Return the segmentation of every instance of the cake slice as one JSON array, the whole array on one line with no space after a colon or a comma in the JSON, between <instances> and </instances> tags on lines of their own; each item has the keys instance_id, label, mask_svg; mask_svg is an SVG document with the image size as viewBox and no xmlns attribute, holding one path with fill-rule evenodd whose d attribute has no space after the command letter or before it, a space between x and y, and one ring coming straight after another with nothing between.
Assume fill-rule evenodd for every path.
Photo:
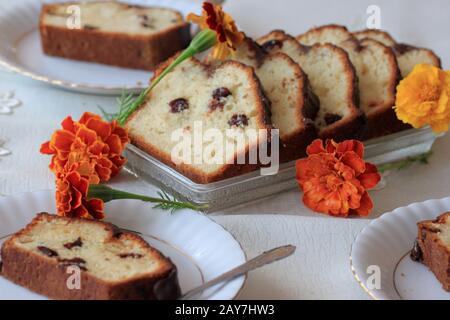
<instances>
[{"instance_id":1,"label":"cake slice","mask_svg":"<svg viewBox=\"0 0 450 320\"><path fill-rule=\"evenodd\" d=\"M353 67L345 51L331 44L307 46L302 45L294 38L282 31L276 30L259 39L258 42L266 51L271 53L280 52L284 53L293 59L305 72L310 82L313 91L320 100L320 108L315 123L319 130L319 137L323 139L332 138L338 141L360 136L365 126L365 117L358 107L358 99L357 78Z\"/></svg>"},{"instance_id":2,"label":"cake slice","mask_svg":"<svg viewBox=\"0 0 450 320\"><path fill-rule=\"evenodd\" d=\"M280 161L285 162L298 159L306 155L306 147L318 136L314 124L319 108L319 100L312 90L306 75L297 63L284 53L279 52L272 54L267 53L253 40L247 37L243 42L237 45L235 53L230 59L252 66L261 83L264 91L271 104L271 118L273 127L279 130L280 140ZM209 55L206 60L211 63L218 63Z\"/></svg>"},{"instance_id":3,"label":"cake slice","mask_svg":"<svg viewBox=\"0 0 450 320\"><path fill-rule=\"evenodd\" d=\"M394 51L389 47L375 40L365 38L360 41L343 26L333 25L326 25L321 27L315 28L297 37L297 40L303 44L307 45L331 43L340 47L347 51L350 59L356 70L359 81L360 107L365 112L368 122L368 127L366 133L363 138L365 140L385 135L410 128L398 120L393 109L395 102L396 87L400 80L400 72Z\"/></svg>"},{"instance_id":4,"label":"cake slice","mask_svg":"<svg viewBox=\"0 0 450 320\"><path fill-rule=\"evenodd\" d=\"M373 39L378 41L389 47L393 48L397 58L402 77L406 77L413 69L418 64L430 64L437 67L441 67L441 63L440 59L431 49L421 48L406 44L399 44L385 31L374 29L365 30L353 33L356 38L360 40L367 39Z\"/></svg>"},{"instance_id":5,"label":"cake slice","mask_svg":"<svg viewBox=\"0 0 450 320\"><path fill-rule=\"evenodd\" d=\"M72 2L53 4L44 4L41 11L40 22L40 32L42 48L45 54L53 56L130 68L152 70L160 63L187 46L190 40L190 27L179 12L167 8L151 7L146 7L112 1L98 1L96 2Z\"/></svg>"},{"instance_id":6,"label":"cake slice","mask_svg":"<svg viewBox=\"0 0 450 320\"><path fill-rule=\"evenodd\" d=\"M445 213L433 221L424 221L418 223L418 237L413 249L411 252L411 258L415 261L424 263L435 275L446 291L450 291L450 213Z\"/></svg>"},{"instance_id":7,"label":"cake slice","mask_svg":"<svg viewBox=\"0 0 450 320\"><path fill-rule=\"evenodd\" d=\"M270 139L270 105L252 68L235 61L228 61L216 66L204 64L194 58L190 58L179 65L170 73L151 91L146 100L128 120L126 124L132 143L156 158L174 168L195 182L203 184L217 181L252 171L260 167L258 153L260 144L268 145L268 139L260 138L259 133L266 134ZM173 60L169 60L158 69L156 76Z\"/></svg>"},{"instance_id":8,"label":"cake slice","mask_svg":"<svg viewBox=\"0 0 450 320\"><path fill-rule=\"evenodd\" d=\"M43 295L56 299L118 300L123 299L178 299L180 292L175 265L137 235L122 231L113 225L103 222L78 218L68 218L42 213L36 216L29 225L15 234L4 243L1 249L2 266L1 275L17 284ZM71 276L75 275L77 269L79 273L79 287L76 286L76 281L72 282Z\"/></svg>"}]
</instances>

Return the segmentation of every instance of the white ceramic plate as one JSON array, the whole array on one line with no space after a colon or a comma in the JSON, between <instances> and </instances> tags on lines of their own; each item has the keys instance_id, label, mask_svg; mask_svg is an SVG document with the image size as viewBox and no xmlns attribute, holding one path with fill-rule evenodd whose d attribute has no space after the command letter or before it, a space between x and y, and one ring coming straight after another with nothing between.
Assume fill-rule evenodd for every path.
<instances>
[{"instance_id":1,"label":"white ceramic plate","mask_svg":"<svg viewBox=\"0 0 450 320\"><path fill-rule=\"evenodd\" d=\"M411 300L450 300L450 293L445 291L432 272L425 266L410 259L409 254L417 236L417 222L434 219L442 213L450 211L450 198L433 200L412 204L406 207L399 208L371 222L357 237L352 247L350 259L352 271L356 279L362 287L372 298L382 300L398 299ZM379 284L375 277L380 273Z\"/></svg>"},{"instance_id":2,"label":"white ceramic plate","mask_svg":"<svg viewBox=\"0 0 450 320\"><path fill-rule=\"evenodd\" d=\"M88 93L107 94L120 94L125 90L136 92L142 90L148 82L152 74L151 72L122 68L47 56L43 54L40 43L38 24L42 1L32 0L21 0L19 1L4 1L0 3L0 64L8 69L33 79L71 90ZM154 5L173 8L180 11L185 15L190 12L201 12L201 2L185 0L142 0L140 1L127 1L148 5ZM57 1L45 1L49 2L59 2Z\"/></svg>"},{"instance_id":3,"label":"white ceramic plate","mask_svg":"<svg viewBox=\"0 0 450 320\"><path fill-rule=\"evenodd\" d=\"M122 200L106 204L107 221L120 227L142 233L144 239L172 260L178 268L179 279L182 292L192 289L245 262L246 257L239 243L222 227L204 215L188 210L179 211L174 213L153 209L151 204L138 201ZM39 212L55 212L54 195L53 191L38 191L40 192L26 193L5 197L0 197L0 244L11 234L24 227ZM223 285L219 285L203 293L198 299L234 299L243 287L245 280L243 276ZM0 276L0 299L45 299L45 297L38 295L12 283Z\"/></svg>"}]
</instances>

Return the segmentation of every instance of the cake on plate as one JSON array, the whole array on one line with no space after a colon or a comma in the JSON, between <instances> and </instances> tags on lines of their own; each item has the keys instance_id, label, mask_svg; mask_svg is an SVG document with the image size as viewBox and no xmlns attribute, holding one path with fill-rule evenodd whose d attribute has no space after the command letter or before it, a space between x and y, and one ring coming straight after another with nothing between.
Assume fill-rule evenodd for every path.
<instances>
[{"instance_id":1,"label":"cake on plate","mask_svg":"<svg viewBox=\"0 0 450 320\"><path fill-rule=\"evenodd\" d=\"M450 291L450 213L444 213L435 220L419 222L418 225L418 235L417 240L411 253L411 258L415 261L425 264L434 274L441 283L443 287L446 291Z\"/></svg>"},{"instance_id":2,"label":"cake on plate","mask_svg":"<svg viewBox=\"0 0 450 320\"><path fill-rule=\"evenodd\" d=\"M45 54L49 55L78 60L94 62L122 67L149 70L153 70L160 63L187 46L190 40L190 25L185 21L179 12L166 8L148 7L111 1L96 1L94 2L75 2L44 4L42 8L40 19L40 32L42 48Z\"/></svg>"},{"instance_id":3,"label":"cake on plate","mask_svg":"<svg viewBox=\"0 0 450 320\"><path fill-rule=\"evenodd\" d=\"M8 239L1 248L2 269L1 275L15 283L43 295L56 299L120 300L125 299L176 299L181 295L175 265L136 234L125 232L111 224L93 220L61 217L41 212L34 218L31 223ZM78 286L76 279L70 277L79 271Z\"/></svg>"}]
</instances>

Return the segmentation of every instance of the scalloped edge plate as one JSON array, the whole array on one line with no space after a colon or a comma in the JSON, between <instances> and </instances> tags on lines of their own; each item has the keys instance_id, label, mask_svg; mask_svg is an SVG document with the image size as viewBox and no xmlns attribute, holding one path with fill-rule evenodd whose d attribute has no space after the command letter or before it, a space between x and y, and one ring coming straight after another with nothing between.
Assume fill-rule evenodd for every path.
<instances>
[{"instance_id":1,"label":"scalloped edge plate","mask_svg":"<svg viewBox=\"0 0 450 320\"><path fill-rule=\"evenodd\" d=\"M183 210L172 213L152 208L152 204L130 200L120 200L106 204L105 210L107 218L105 220L125 229L141 232L143 238L169 258L177 265L180 284L183 293L218 276L247 261L245 253L237 240L221 226L208 217L190 210ZM0 197L0 243L29 223L37 212L55 212L54 191L39 191L8 196ZM245 284L246 276L242 276L229 282L212 288L204 292L198 299L219 300L235 299ZM14 284L0 276L0 299L44 299L46 298Z\"/></svg>"},{"instance_id":2,"label":"scalloped edge plate","mask_svg":"<svg viewBox=\"0 0 450 320\"><path fill-rule=\"evenodd\" d=\"M356 280L369 296L377 300L450 300L450 292L446 292L430 270L424 265L411 260L409 254L417 237L417 222L434 219L443 213L450 211L450 197L437 200L430 200L395 209L368 224L357 237L352 246L350 257L351 270Z\"/></svg>"},{"instance_id":3,"label":"scalloped edge plate","mask_svg":"<svg viewBox=\"0 0 450 320\"><path fill-rule=\"evenodd\" d=\"M41 47L38 26L39 15L43 1L28 0L10 1L0 4L0 53L0 66L32 79L72 91L95 94L119 95L125 90L132 92L139 92L145 87L152 75L152 72L117 67L47 56L43 54ZM172 8L179 11L184 15L190 12L201 12L201 2L181 0L147 0L145 1L123 1L134 3ZM44 2L65 2L56 0Z\"/></svg>"}]
</instances>

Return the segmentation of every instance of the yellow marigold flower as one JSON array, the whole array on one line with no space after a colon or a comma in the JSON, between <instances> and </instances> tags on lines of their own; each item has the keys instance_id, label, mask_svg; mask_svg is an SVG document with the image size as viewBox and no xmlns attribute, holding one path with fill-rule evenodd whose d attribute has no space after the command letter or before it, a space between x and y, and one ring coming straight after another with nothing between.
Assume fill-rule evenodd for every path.
<instances>
[{"instance_id":1,"label":"yellow marigold flower","mask_svg":"<svg viewBox=\"0 0 450 320\"><path fill-rule=\"evenodd\" d=\"M411 125L415 128L420 128L429 124L435 133L440 133L448 131L450 122L450 71L444 71L434 66L425 64L420 64L415 66L414 70L404 79L400 83L397 88L396 105L394 108L398 118L402 121Z\"/></svg>"},{"instance_id":2,"label":"yellow marigold flower","mask_svg":"<svg viewBox=\"0 0 450 320\"><path fill-rule=\"evenodd\" d=\"M222 60L225 59L235 51L235 44L242 42L245 37L243 33L239 31L233 19L229 14L225 13L220 5L215 5L208 2L204 2L203 5L202 15L200 16L191 13L188 15L187 20L199 25L201 29L210 29L216 33L217 43L213 49L213 58Z\"/></svg>"}]
</instances>

